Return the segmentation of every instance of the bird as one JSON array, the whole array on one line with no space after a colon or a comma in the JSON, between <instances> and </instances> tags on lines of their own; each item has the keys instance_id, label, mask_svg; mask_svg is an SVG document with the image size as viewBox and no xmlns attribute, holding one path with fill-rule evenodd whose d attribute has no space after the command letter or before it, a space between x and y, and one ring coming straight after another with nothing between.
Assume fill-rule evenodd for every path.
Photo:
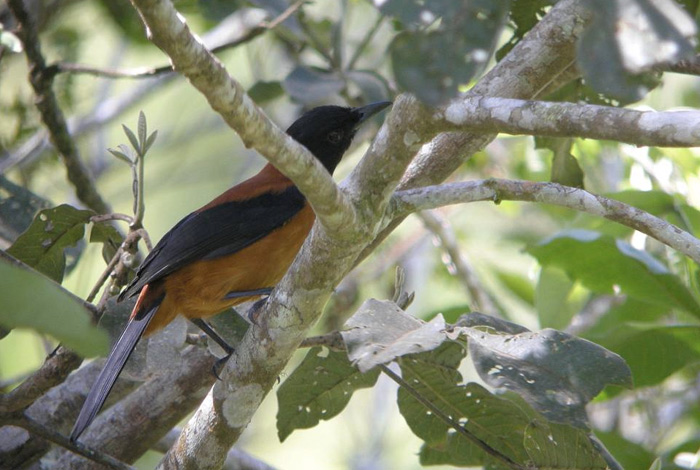
<instances>
[{"instance_id":1,"label":"bird","mask_svg":"<svg viewBox=\"0 0 700 470\"><path fill-rule=\"evenodd\" d=\"M96 417L139 339L160 330L180 314L191 320L220 344L230 354L233 350L202 320L243 302L256 299L269 293L286 272L307 236L315 220L315 214L304 196L292 181L269 163L254 176L234 186L182 219L165 234L136 270L134 278L118 297L118 301L138 295L127 325L108 356L103 368L88 394L70 435L71 442L75 442ZM303 114L285 132L307 148L331 175L350 145L360 125L390 105L388 100L359 107L328 105L316 107Z\"/></svg>"}]
</instances>

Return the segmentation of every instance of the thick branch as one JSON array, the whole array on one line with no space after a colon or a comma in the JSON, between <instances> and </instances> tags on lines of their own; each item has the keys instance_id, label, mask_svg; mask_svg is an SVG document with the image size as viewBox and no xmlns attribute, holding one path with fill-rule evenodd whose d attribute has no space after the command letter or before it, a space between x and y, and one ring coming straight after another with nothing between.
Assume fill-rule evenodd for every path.
<instances>
[{"instance_id":1,"label":"thick branch","mask_svg":"<svg viewBox=\"0 0 700 470\"><path fill-rule=\"evenodd\" d=\"M676 226L637 208L602 196L592 194L584 190L564 186L554 183L547 183L511 180L491 179L485 180L447 184L397 192L394 197L392 216L401 217L413 212L453 204L480 201L491 201L512 200L537 202L557 205L603 217L627 226L644 233L661 242L685 254L700 264L700 240Z\"/></svg>"},{"instance_id":2,"label":"thick branch","mask_svg":"<svg viewBox=\"0 0 700 470\"><path fill-rule=\"evenodd\" d=\"M644 111L576 103L530 101L501 98L472 96L452 103L445 109L444 118L435 120L437 126L446 130L462 130L474 132L521 134L557 137L579 137L624 142L640 146L681 147L691 147L700 146L700 111L670 111L664 112Z\"/></svg>"},{"instance_id":3,"label":"thick branch","mask_svg":"<svg viewBox=\"0 0 700 470\"><path fill-rule=\"evenodd\" d=\"M236 448L232 448L229 452L224 464L221 470L275 470L275 468L245 452ZM157 443L153 446L153 450L163 453L165 453L177 442L181 429L175 428L170 431Z\"/></svg>"},{"instance_id":4,"label":"thick branch","mask_svg":"<svg viewBox=\"0 0 700 470\"><path fill-rule=\"evenodd\" d=\"M163 373L154 377L143 384L135 391L109 409L107 413L101 413L80 440L89 445L98 446L101 450L126 462L133 462L152 446L195 407L199 404L215 379L211 371L215 360L206 349L192 346L182 352L182 358L170 358L163 366ZM70 454L64 454L56 468L65 468L78 469L88 467L89 463L77 456Z\"/></svg>"},{"instance_id":5,"label":"thick branch","mask_svg":"<svg viewBox=\"0 0 700 470\"><path fill-rule=\"evenodd\" d=\"M175 69L184 75L206 98L210 104L239 135L247 147L253 147L295 183L308 199L324 228L333 234L341 234L345 227L354 224L354 210L345 197L338 189L330 175L305 147L295 141L280 129L254 104L240 84L229 75L223 66L190 31L169 0L132 0L149 30L150 39L169 56Z\"/></svg>"},{"instance_id":6,"label":"thick branch","mask_svg":"<svg viewBox=\"0 0 700 470\"><path fill-rule=\"evenodd\" d=\"M36 104L45 125L49 132L51 140L60 155L67 170L68 178L75 188L78 198L88 207L99 213L106 213L111 212L109 205L105 202L97 191L91 176L81 160L76 146L68 130L66 122L52 89L52 74L47 72L44 58L41 51L37 34L30 16L26 10L23 0L9 0L8 4L19 24L18 35L23 43L30 69L30 82L36 95Z\"/></svg>"},{"instance_id":7,"label":"thick branch","mask_svg":"<svg viewBox=\"0 0 700 470\"><path fill-rule=\"evenodd\" d=\"M469 92L470 96L495 96L523 99L533 99L545 92L554 91L554 84L561 83L561 77L566 76L571 79L572 68L575 63L576 42L591 17L591 10L578 0L560 0L534 28L492 69ZM405 189L439 183L449 176L467 159L494 139L496 134L461 132L441 133L422 148L405 173L398 188ZM403 219L398 218L384 221L386 225L372 244L363 251L356 263L365 258Z\"/></svg>"}]
</instances>

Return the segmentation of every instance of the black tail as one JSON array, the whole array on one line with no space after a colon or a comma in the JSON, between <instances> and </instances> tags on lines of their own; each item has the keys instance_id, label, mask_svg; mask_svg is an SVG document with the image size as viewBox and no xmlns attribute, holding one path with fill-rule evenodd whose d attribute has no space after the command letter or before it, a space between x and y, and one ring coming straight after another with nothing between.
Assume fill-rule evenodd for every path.
<instances>
[{"instance_id":1,"label":"black tail","mask_svg":"<svg viewBox=\"0 0 700 470\"><path fill-rule=\"evenodd\" d=\"M161 298L149 309L145 315L137 315L129 321L121 336L112 349L103 368L92 387L85 401L71 433L70 440L74 443L94 419L100 410L136 345L159 307Z\"/></svg>"}]
</instances>

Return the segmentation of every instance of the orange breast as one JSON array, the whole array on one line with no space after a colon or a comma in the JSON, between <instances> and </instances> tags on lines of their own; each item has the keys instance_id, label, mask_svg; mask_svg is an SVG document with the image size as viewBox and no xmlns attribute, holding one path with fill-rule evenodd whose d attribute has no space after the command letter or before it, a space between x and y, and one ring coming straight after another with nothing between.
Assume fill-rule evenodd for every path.
<instances>
[{"instance_id":1,"label":"orange breast","mask_svg":"<svg viewBox=\"0 0 700 470\"><path fill-rule=\"evenodd\" d=\"M200 318L214 315L229 307L253 299L249 298L224 299L229 292L253 290L275 286L288 269L312 227L315 217L311 207L307 205L284 225L257 242L236 253L215 259L196 261L174 272L161 281L166 294L161 305L146 331L146 335L158 330L174 319L176 315L181 314L188 318Z\"/></svg>"}]
</instances>

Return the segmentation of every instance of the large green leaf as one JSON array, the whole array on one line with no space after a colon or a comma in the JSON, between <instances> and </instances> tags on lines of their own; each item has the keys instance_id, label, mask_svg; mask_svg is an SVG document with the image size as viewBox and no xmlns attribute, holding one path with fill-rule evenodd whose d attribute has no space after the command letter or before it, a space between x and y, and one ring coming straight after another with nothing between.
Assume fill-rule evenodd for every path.
<instances>
[{"instance_id":1,"label":"large green leaf","mask_svg":"<svg viewBox=\"0 0 700 470\"><path fill-rule=\"evenodd\" d=\"M535 293L535 305L539 319L540 327L545 328L565 329L570 323L572 318L579 310L581 306L581 302L571 298L574 290L575 284L562 270L551 266L546 266L541 269Z\"/></svg>"},{"instance_id":2,"label":"large green leaf","mask_svg":"<svg viewBox=\"0 0 700 470\"><path fill-rule=\"evenodd\" d=\"M693 38L696 33L695 22L672 0L588 0L588 4L595 12L594 18L580 39L577 57L583 76L591 86L600 92L616 98L623 102L631 102L642 98L655 84L654 77L648 74L655 66L675 62L694 54Z\"/></svg>"},{"instance_id":3,"label":"large green leaf","mask_svg":"<svg viewBox=\"0 0 700 470\"><path fill-rule=\"evenodd\" d=\"M380 8L384 13L396 16L406 23L408 29L395 36L389 48L394 76L400 87L409 91L428 104L435 105L444 102L457 94L460 85L467 83L483 69L492 53L506 19L511 0L455 0L431 2L409 2L390 0L381 3Z\"/></svg>"},{"instance_id":4,"label":"large green leaf","mask_svg":"<svg viewBox=\"0 0 700 470\"><path fill-rule=\"evenodd\" d=\"M379 374L378 368L363 374L351 364L344 352L329 351L316 347L311 349L303 361L291 375L279 388L277 393L279 406L277 417L278 436L283 442L294 430L313 427L321 420L328 420L340 413L348 403L354 391L374 386Z\"/></svg>"},{"instance_id":5,"label":"large green leaf","mask_svg":"<svg viewBox=\"0 0 700 470\"><path fill-rule=\"evenodd\" d=\"M606 346L624 358L633 372L635 383L639 387L657 384L675 372L688 365L700 363L700 326L666 326L650 327L627 325L617 331L617 336L611 336Z\"/></svg>"},{"instance_id":6,"label":"large green leaf","mask_svg":"<svg viewBox=\"0 0 700 470\"><path fill-rule=\"evenodd\" d=\"M7 251L13 256L59 283L62 281L66 264L66 259L64 250L75 245L84 235L85 226L94 212L87 210L80 210L66 204L39 212L30 226L15 242Z\"/></svg>"},{"instance_id":7,"label":"large green leaf","mask_svg":"<svg viewBox=\"0 0 700 470\"><path fill-rule=\"evenodd\" d=\"M549 328L538 332L525 332L517 334L492 333L475 329L465 329L469 342L469 349L472 360L479 375L489 385L499 388L503 387L516 392L538 411L550 420L586 429L588 427L585 406L609 384L631 387L632 379L630 370L621 357L593 343Z\"/></svg>"},{"instance_id":8,"label":"large green leaf","mask_svg":"<svg viewBox=\"0 0 700 470\"><path fill-rule=\"evenodd\" d=\"M647 253L636 249L625 242L600 233L586 230L568 230L555 235L528 249L529 253L536 257L542 266L555 266L563 269L572 280L576 280L595 292L610 294L619 288L621 293L640 300L672 308L683 309L700 318L700 305L678 277L671 273L664 265Z\"/></svg>"},{"instance_id":9,"label":"large green leaf","mask_svg":"<svg viewBox=\"0 0 700 470\"><path fill-rule=\"evenodd\" d=\"M459 345L446 343L439 349L399 359L403 379L418 393L474 437L512 461L528 468L605 469L605 463L588 438L586 432L564 425L547 422L525 404L494 396L476 383L463 384L461 375L456 369L463 355ZM486 465L490 468L510 468L487 454L477 445L443 421L405 389L400 387L398 399L399 409L414 433L424 440L425 444L421 450L421 463L425 465L438 464L449 464L459 466L479 466Z\"/></svg>"},{"instance_id":10,"label":"large green leaf","mask_svg":"<svg viewBox=\"0 0 700 470\"><path fill-rule=\"evenodd\" d=\"M108 345L107 333L92 325L89 313L79 302L53 282L40 274L5 263L0 262L0 296L2 303L0 310L0 325L4 328L31 328L39 333L49 335L83 356L93 356L106 352Z\"/></svg>"}]
</instances>

